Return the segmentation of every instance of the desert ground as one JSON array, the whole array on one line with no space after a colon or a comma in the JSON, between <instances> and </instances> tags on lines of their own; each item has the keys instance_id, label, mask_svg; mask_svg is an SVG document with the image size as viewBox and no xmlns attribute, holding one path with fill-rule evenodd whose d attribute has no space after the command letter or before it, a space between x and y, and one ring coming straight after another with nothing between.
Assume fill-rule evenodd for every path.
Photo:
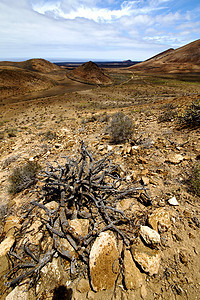
<instances>
[{"instance_id":1,"label":"desert ground","mask_svg":"<svg viewBox=\"0 0 200 300\"><path fill-rule=\"evenodd\" d=\"M42 290L24 292L24 299L119 299L192 300L200 298L200 265L199 261L200 245L200 198L192 189L189 180L193 168L199 164L200 154L200 127L189 127L181 125L178 118L192 102L200 98L200 78L198 74L168 75L134 73L134 70L122 69L106 69L105 71L113 80L113 84L106 86L91 85L71 80L54 73L47 75L60 83L45 91L40 90L22 95L15 95L2 99L0 103L0 161L1 165L0 180L0 225L1 243L7 236L5 225L11 216L18 217L20 227L23 215L30 206L30 200L34 198L31 192L34 186L28 188L15 194L9 194L9 176L16 167L24 165L27 161L38 162L41 169L45 168L47 162L62 161L62 156L77 157L80 152L81 140L90 152L99 159L106 155L109 151L113 151L112 161L121 166L126 175L127 180L136 185L145 184L153 205L148 206L141 202L140 194L119 203L121 209L127 214L134 213L134 209L140 211L143 217L137 221L139 225L147 225L148 217L160 209L168 213L169 219L162 221L167 223L164 230L159 230L160 243L155 247L159 254L159 270L152 275L139 268L141 274L134 277L141 283L133 287L129 285L131 276L123 267L123 259L120 263L121 268L115 284L112 288L96 292L92 288L87 276L80 273L72 279L67 271L64 277L56 281L46 284L46 292ZM124 144L114 144L106 130L115 112L122 112L130 118L134 125L132 137ZM1 270L1 299L5 299L12 290L3 284L7 279L3 277L5 270ZM62 293L60 298L54 292L62 285L68 281L67 287L72 293ZM133 241L133 245L139 246L143 243L139 234ZM175 197L178 203L171 206L168 200ZM123 251L130 251L124 246ZM84 280L85 286L80 285Z\"/></svg>"}]
</instances>

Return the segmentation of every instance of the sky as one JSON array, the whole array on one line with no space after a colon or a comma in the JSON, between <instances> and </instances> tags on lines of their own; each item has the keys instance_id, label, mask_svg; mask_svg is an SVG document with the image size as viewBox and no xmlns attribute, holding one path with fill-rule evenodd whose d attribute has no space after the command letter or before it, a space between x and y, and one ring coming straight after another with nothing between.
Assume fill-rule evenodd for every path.
<instances>
[{"instance_id":1,"label":"sky","mask_svg":"<svg viewBox=\"0 0 200 300\"><path fill-rule=\"evenodd\" d=\"M0 0L0 60L22 60L32 58L43 58L52 61L86 61L90 60L97 61L109 61L126 60L141 61L170 48L177 48L200 38L200 0L141 0L131 1L109 0L102 1L100 0Z\"/></svg>"}]
</instances>

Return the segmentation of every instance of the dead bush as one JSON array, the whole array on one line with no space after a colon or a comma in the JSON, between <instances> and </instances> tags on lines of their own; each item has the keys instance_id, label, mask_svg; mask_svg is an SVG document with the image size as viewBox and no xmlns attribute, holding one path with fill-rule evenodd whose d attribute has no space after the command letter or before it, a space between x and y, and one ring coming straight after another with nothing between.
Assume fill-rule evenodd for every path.
<instances>
[{"instance_id":1,"label":"dead bush","mask_svg":"<svg viewBox=\"0 0 200 300\"><path fill-rule=\"evenodd\" d=\"M118 112L114 114L110 123L107 127L106 129L106 133L107 133L110 135L112 143L116 144L125 142L132 137L134 127L131 119L122 112Z\"/></svg>"},{"instance_id":2,"label":"dead bush","mask_svg":"<svg viewBox=\"0 0 200 300\"><path fill-rule=\"evenodd\" d=\"M9 193L14 194L15 194L29 187L35 183L36 181L36 176L38 172L39 168L39 164L36 162L31 162L29 161L22 166L14 168L11 174L8 179L9 183L9 190L8 188Z\"/></svg>"}]
</instances>

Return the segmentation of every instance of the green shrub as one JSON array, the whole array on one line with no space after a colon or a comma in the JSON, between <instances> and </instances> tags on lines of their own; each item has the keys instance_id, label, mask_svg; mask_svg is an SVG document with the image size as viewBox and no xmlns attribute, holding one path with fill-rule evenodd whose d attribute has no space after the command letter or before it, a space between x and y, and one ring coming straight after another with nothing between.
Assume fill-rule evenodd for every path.
<instances>
[{"instance_id":1,"label":"green shrub","mask_svg":"<svg viewBox=\"0 0 200 300\"><path fill-rule=\"evenodd\" d=\"M158 122L167 122L171 121L176 118L177 114L177 112L173 110L168 110L170 111L166 111L161 114L158 118Z\"/></svg>"},{"instance_id":2,"label":"green shrub","mask_svg":"<svg viewBox=\"0 0 200 300\"><path fill-rule=\"evenodd\" d=\"M200 196L200 163L195 164L191 170L191 173L189 179L189 184L192 191L194 193L199 196Z\"/></svg>"},{"instance_id":3,"label":"green shrub","mask_svg":"<svg viewBox=\"0 0 200 300\"><path fill-rule=\"evenodd\" d=\"M185 111L185 112L180 118L181 123L185 124L185 125L193 127L194 126L199 126L200 124L200 99L198 99L189 106Z\"/></svg>"},{"instance_id":4,"label":"green shrub","mask_svg":"<svg viewBox=\"0 0 200 300\"><path fill-rule=\"evenodd\" d=\"M28 162L23 165L24 166L14 168L11 174L8 179L9 181L9 192L13 194L15 194L29 187L35 183L36 181L36 176L38 172L39 168L39 167L38 163L28 161Z\"/></svg>"},{"instance_id":5,"label":"green shrub","mask_svg":"<svg viewBox=\"0 0 200 300\"><path fill-rule=\"evenodd\" d=\"M112 142L116 144L125 142L132 137L134 127L132 122L131 119L122 112L118 112L114 114L110 123L106 129L106 132L110 135L111 139Z\"/></svg>"}]
</instances>

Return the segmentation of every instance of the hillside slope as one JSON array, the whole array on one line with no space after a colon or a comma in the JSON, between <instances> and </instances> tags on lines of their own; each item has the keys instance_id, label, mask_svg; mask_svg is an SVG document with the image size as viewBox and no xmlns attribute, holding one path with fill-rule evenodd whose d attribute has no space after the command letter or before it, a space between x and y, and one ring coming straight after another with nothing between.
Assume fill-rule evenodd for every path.
<instances>
[{"instance_id":1,"label":"hillside slope","mask_svg":"<svg viewBox=\"0 0 200 300\"><path fill-rule=\"evenodd\" d=\"M170 49L159 54L143 62L133 66L133 67L128 68L134 71L146 72L153 73L200 73L200 39L195 41L177 49L176 50Z\"/></svg>"},{"instance_id":2,"label":"hillside slope","mask_svg":"<svg viewBox=\"0 0 200 300\"><path fill-rule=\"evenodd\" d=\"M0 100L13 96L21 95L42 90L48 89L54 86L55 82L46 76L43 75L35 72L9 66L5 66L7 67L0 67Z\"/></svg>"}]
</instances>

